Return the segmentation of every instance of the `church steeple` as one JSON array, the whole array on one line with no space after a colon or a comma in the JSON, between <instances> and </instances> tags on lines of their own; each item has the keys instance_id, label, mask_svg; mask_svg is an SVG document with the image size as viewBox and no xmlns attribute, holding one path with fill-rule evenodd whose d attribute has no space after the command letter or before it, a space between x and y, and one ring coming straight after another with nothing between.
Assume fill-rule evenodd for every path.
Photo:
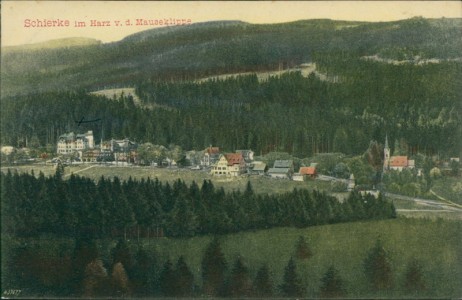
<instances>
[{"instance_id":1,"label":"church steeple","mask_svg":"<svg viewBox=\"0 0 462 300\"><path fill-rule=\"evenodd\" d=\"M384 161L383 170L385 171L389 169L390 153L390 149L388 143L388 136L386 135L384 150Z\"/></svg>"}]
</instances>

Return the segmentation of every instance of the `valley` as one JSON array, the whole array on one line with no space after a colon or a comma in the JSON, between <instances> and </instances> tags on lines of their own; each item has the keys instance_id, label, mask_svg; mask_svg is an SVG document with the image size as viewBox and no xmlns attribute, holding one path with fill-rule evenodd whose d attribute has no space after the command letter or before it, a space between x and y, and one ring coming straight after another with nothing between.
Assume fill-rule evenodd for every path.
<instances>
[{"instance_id":1,"label":"valley","mask_svg":"<svg viewBox=\"0 0 462 300\"><path fill-rule=\"evenodd\" d=\"M154 297L243 298L459 298L462 294L461 244L462 208L461 164L462 134L461 80L462 19L416 17L400 21L372 22L319 19L270 24L254 24L238 21L193 22L189 19L139 19L133 26L151 26L156 22L189 24L146 30L106 44L91 38L66 38L42 43L1 48L1 118L2 296L46 298L150 298ZM41 20L28 17L27 26L67 26L65 21ZM96 16L88 25L107 31L118 25Z\"/></svg>"}]
</instances>

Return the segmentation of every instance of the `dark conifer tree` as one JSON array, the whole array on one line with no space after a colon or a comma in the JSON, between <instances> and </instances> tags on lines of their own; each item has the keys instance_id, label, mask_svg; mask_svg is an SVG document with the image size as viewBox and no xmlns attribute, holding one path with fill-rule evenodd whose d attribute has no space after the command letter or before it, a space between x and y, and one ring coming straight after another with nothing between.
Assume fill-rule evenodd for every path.
<instances>
[{"instance_id":1,"label":"dark conifer tree","mask_svg":"<svg viewBox=\"0 0 462 300\"><path fill-rule=\"evenodd\" d=\"M204 180L201 189L201 196L203 200L205 200L212 199L214 195L215 189L212 182L209 180Z\"/></svg>"},{"instance_id":2,"label":"dark conifer tree","mask_svg":"<svg viewBox=\"0 0 462 300\"><path fill-rule=\"evenodd\" d=\"M213 296L217 296L221 294L224 286L225 275L227 267L227 263L223 253L222 252L220 243L218 239L214 238L205 250L202 262L203 293L207 295Z\"/></svg>"},{"instance_id":3,"label":"dark conifer tree","mask_svg":"<svg viewBox=\"0 0 462 300\"><path fill-rule=\"evenodd\" d=\"M193 181L190 186L189 189L189 194L191 201L192 210L195 211L197 205L200 203L201 199L200 191L199 187L195 181Z\"/></svg>"},{"instance_id":4,"label":"dark conifer tree","mask_svg":"<svg viewBox=\"0 0 462 300\"><path fill-rule=\"evenodd\" d=\"M237 231L278 226L297 226L302 227L325 223L376 218L380 219L396 217L396 212L392 203L385 201L381 195L376 199L369 196L364 197L357 193L352 193L342 205L334 198L318 191L297 190L279 195L255 195L249 185L244 193L237 191L226 193L223 188L215 190L211 182L205 181L201 191L193 184L189 188L181 181L175 182L173 191L168 183L164 185L157 180L138 181L130 180L121 184L117 177L112 182L102 177L96 185L92 180L73 175L67 180L60 180L53 176L46 178L42 174L38 179L28 174L16 174L11 177L5 174L2 204L7 210L18 213L16 218L8 218L9 227L19 234L33 236L42 233L51 233L60 236L79 235L91 238L114 236L127 238L127 233L140 237L143 233L150 236L153 228L156 236L163 236L164 229L170 236L190 236L207 233L222 234ZM171 203L167 204L169 198L174 204L170 209ZM171 210L164 211L161 206ZM131 268L124 264L125 269Z\"/></svg>"},{"instance_id":5,"label":"dark conifer tree","mask_svg":"<svg viewBox=\"0 0 462 300\"><path fill-rule=\"evenodd\" d=\"M137 236L138 242L140 237L140 232L142 229L146 229L151 226L152 220L153 218L148 201L144 193L138 192L136 189L135 194L131 195L128 200L132 203L134 210L136 220L137 228Z\"/></svg>"},{"instance_id":6,"label":"dark conifer tree","mask_svg":"<svg viewBox=\"0 0 462 300\"><path fill-rule=\"evenodd\" d=\"M134 293L140 297L151 295L154 293L153 284L154 275L157 268L155 256L152 255L140 246L136 254L136 262L133 267L133 270L130 278L132 283Z\"/></svg>"},{"instance_id":7,"label":"dark conifer tree","mask_svg":"<svg viewBox=\"0 0 462 300\"><path fill-rule=\"evenodd\" d=\"M255 296L260 298L269 297L273 296L273 283L271 279L270 272L267 265L263 265L258 271L253 283L253 292Z\"/></svg>"},{"instance_id":8,"label":"dark conifer tree","mask_svg":"<svg viewBox=\"0 0 462 300\"><path fill-rule=\"evenodd\" d=\"M175 273L173 269L173 266L170 260L167 260L164 264L164 265L160 274L159 279L160 291L163 296L174 296L175 294L176 282Z\"/></svg>"},{"instance_id":9,"label":"dark conifer tree","mask_svg":"<svg viewBox=\"0 0 462 300\"><path fill-rule=\"evenodd\" d=\"M404 286L405 290L411 294L417 295L421 292L426 290L426 286L425 282L424 275L421 264L416 259L412 259L408 264L404 279L403 288Z\"/></svg>"},{"instance_id":10,"label":"dark conifer tree","mask_svg":"<svg viewBox=\"0 0 462 300\"><path fill-rule=\"evenodd\" d=\"M248 181L246 185L245 191L244 194L244 198L247 199L248 199L254 196L254 193L252 185L250 181Z\"/></svg>"},{"instance_id":11,"label":"dark conifer tree","mask_svg":"<svg viewBox=\"0 0 462 300\"><path fill-rule=\"evenodd\" d=\"M246 211L240 197L241 195L239 192L237 195L235 191L233 194L227 197L229 199L225 202L228 203L226 211L227 215L229 215L233 222L232 230L239 232L239 231L249 229L249 216Z\"/></svg>"},{"instance_id":12,"label":"dark conifer tree","mask_svg":"<svg viewBox=\"0 0 462 300\"><path fill-rule=\"evenodd\" d=\"M298 274L296 270L296 266L295 262L292 257L285 268L283 279L283 282L280 287L281 292L283 296L290 297L303 297L305 290L302 284Z\"/></svg>"},{"instance_id":13,"label":"dark conifer tree","mask_svg":"<svg viewBox=\"0 0 462 300\"><path fill-rule=\"evenodd\" d=\"M249 229L256 229L263 225L262 224L263 218L262 218L258 201L253 189L252 185L250 181L248 181L242 198L242 206L245 210L245 211L248 216Z\"/></svg>"},{"instance_id":14,"label":"dark conifer tree","mask_svg":"<svg viewBox=\"0 0 462 300\"><path fill-rule=\"evenodd\" d=\"M177 262L176 267L174 272L175 282L175 286L174 295L181 297L189 297L193 296L194 292L194 277L188 266L185 261L183 256L180 256Z\"/></svg>"},{"instance_id":15,"label":"dark conifer tree","mask_svg":"<svg viewBox=\"0 0 462 300\"><path fill-rule=\"evenodd\" d=\"M346 294L343 281L340 276L337 270L332 265L327 271L324 276L321 280L322 283L320 289L320 297L325 298L340 298L345 297Z\"/></svg>"},{"instance_id":16,"label":"dark conifer tree","mask_svg":"<svg viewBox=\"0 0 462 300\"><path fill-rule=\"evenodd\" d=\"M168 233L172 236L178 236L187 237L194 236L197 230L198 226L197 216L193 210L189 199L185 196L180 198L175 201L174 207L170 213L168 223Z\"/></svg>"},{"instance_id":17,"label":"dark conifer tree","mask_svg":"<svg viewBox=\"0 0 462 300\"><path fill-rule=\"evenodd\" d=\"M393 275L389 256L384 248L382 243L380 239L378 239L375 245L369 252L364 262L364 266L365 274L371 286L375 290L386 290L390 289L393 285Z\"/></svg>"},{"instance_id":18,"label":"dark conifer tree","mask_svg":"<svg viewBox=\"0 0 462 300\"><path fill-rule=\"evenodd\" d=\"M136 224L135 215L132 208L132 204L128 200L122 188L120 181L118 177L114 177L114 180L111 185L111 194L112 206L111 204L112 221L113 227L117 230L119 234L123 231L124 238L127 239L127 229L135 224Z\"/></svg>"},{"instance_id":19,"label":"dark conifer tree","mask_svg":"<svg viewBox=\"0 0 462 300\"><path fill-rule=\"evenodd\" d=\"M295 251L295 257L298 259L302 260L311 258L313 254L311 249L306 240L304 236L300 236L296 244Z\"/></svg>"},{"instance_id":20,"label":"dark conifer tree","mask_svg":"<svg viewBox=\"0 0 462 300\"><path fill-rule=\"evenodd\" d=\"M130 278L134 269L134 262L129 247L127 243L124 239L120 238L115 247L111 250L112 260L112 265L115 265L120 262L124 267L124 272L125 270Z\"/></svg>"},{"instance_id":21,"label":"dark conifer tree","mask_svg":"<svg viewBox=\"0 0 462 300\"><path fill-rule=\"evenodd\" d=\"M173 208L175 203L172 193L172 189L168 181L167 183L166 181L165 185L160 184L160 192L159 203L161 204L162 208L162 209L165 213L169 213Z\"/></svg>"},{"instance_id":22,"label":"dark conifer tree","mask_svg":"<svg viewBox=\"0 0 462 300\"><path fill-rule=\"evenodd\" d=\"M2 233L10 233L16 235L17 233L23 226L20 225L21 215L20 213L21 209L21 203L18 198L16 193L15 193L13 176L9 168L6 174L2 172L0 173L1 183L1 200L2 214L1 223ZM43 177L43 173L40 173L40 176Z\"/></svg>"},{"instance_id":23,"label":"dark conifer tree","mask_svg":"<svg viewBox=\"0 0 462 300\"><path fill-rule=\"evenodd\" d=\"M252 283L249 274L248 268L244 265L240 256L238 256L235 261L230 277L228 281L227 288L227 295L234 297L250 297L252 294Z\"/></svg>"},{"instance_id":24,"label":"dark conifer tree","mask_svg":"<svg viewBox=\"0 0 462 300\"><path fill-rule=\"evenodd\" d=\"M293 204L291 207L292 211L291 211L293 226L301 228L305 227L309 224L310 218L308 211L306 209L304 201L302 198L303 196L299 194L298 195L294 195L293 199L292 197Z\"/></svg>"},{"instance_id":25,"label":"dark conifer tree","mask_svg":"<svg viewBox=\"0 0 462 300\"><path fill-rule=\"evenodd\" d=\"M85 274L85 267L93 261L97 260L99 255L96 243L94 240L83 237L79 237L75 242L75 246L72 259L72 268L74 272L73 277L73 288L75 292L80 293L82 288L81 284L83 281Z\"/></svg>"},{"instance_id":26,"label":"dark conifer tree","mask_svg":"<svg viewBox=\"0 0 462 300\"><path fill-rule=\"evenodd\" d=\"M80 185L79 192L74 192L70 187L69 193L73 194L72 201L78 201L73 203L73 207L80 207L76 208L77 222L77 235L87 235L93 238L100 238L104 236L104 230L103 223L106 209L103 202L98 197L97 187L91 179L87 178L80 178L79 187Z\"/></svg>"}]
</instances>

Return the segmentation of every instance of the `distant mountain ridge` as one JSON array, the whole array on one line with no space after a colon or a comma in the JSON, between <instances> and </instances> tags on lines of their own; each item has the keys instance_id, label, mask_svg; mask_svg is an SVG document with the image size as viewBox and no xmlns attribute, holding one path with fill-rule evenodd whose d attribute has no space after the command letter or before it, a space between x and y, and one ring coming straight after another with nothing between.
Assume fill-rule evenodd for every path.
<instances>
[{"instance_id":1,"label":"distant mountain ridge","mask_svg":"<svg viewBox=\"0 0 462 300\"><path fill-rule=\"evenodd\" d=\"M51 49L72 47L81 46L85 46L101 44L101 41L95 39L82 37L73 37L69 38L55 39L37 43L28 44L13 46L8 46L2 47L2 52L21 51L34 50Z\"/></svg>"},{"instance_id":2,"label":"distant mountain ridge","mask_svg":"<svg viewBox=\"0 0 462 300\"><path fill-rule=\"evenodd\" d=\"M25 46L2 48L2 96L68 89L81 89L96 90L106 87L126 87L145 80L192 80L222 74L257 71L276 70L281 67L290 68L313 59L313 54L340 51L361 56L381 55L380 57L399 60L417 55L425 59L454 59L460 57L462 46L462 19L432 19L414 18L401 21L372 23L348 21L318 20L306 20L277 24L252 24L239 21L222 21L199 23L187 26L166 27L147 30L129 36L117 42L105 43L89 39L67 39Z\"/></svg>"}]
</instances>

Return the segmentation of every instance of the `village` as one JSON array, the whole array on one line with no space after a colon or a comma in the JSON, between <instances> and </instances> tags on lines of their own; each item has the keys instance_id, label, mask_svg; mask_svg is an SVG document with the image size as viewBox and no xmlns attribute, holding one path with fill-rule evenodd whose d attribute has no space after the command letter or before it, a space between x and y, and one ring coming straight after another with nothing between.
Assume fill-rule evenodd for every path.
<instances>
[{"instance_id":1,"label":"village","mask_svg":"<svg viewBox=\"0 0 462 300\"><path fill-rule=\"evenodd\" d=\"M2 219L2 293L3 297L61 299L461 299L462 157L461 79L462 75L462 2L434 1L405 4L385 1L334 1L210 2L192 3L93 1L84 5L79 1L5 1L2 43L0 172Z\"/></svg>"},{"instance_id":2,"label":"village","mask_svg":"<svg viewBox=\"0 0 462 300\"><path fill-rule=\"evenodd\" d=\"M27 148L15 148L11 146L3 146L1 149L3 165L39 164L52 165L101 165L125 167L148 166L155 168L184 169L205 172L214 177L231 179L249 176L262 176L276 180L306 181L313 180L327 181L338 184L337 192L358 190L364 190L364 187L357 186L354 172L341 175L326 171L323 167L320 173L317 161L303 162L294 163L294 159L275 159L269 161L256 156L253 150L247 149L238 149L233 152L225 152L215 146L210 146L200 151L191 150L186 152L178 146L164 146L147 143L140 144L127 138L106 140L96 144L92 129L82 133L71 132L60 135L52 153L40 153ZM417 168L414 160L405 155L391 155L388 137L385 138L383 150L383 174L392 171L400 172L407 170L414 172L418 177L422 176L422 168ZM448 161L440 162L441 170L450 170L450 166L456 163L459 167L459 158L452 158ZM375 186L371 188L375 190Z\"/></svg>"}]
</instances>

